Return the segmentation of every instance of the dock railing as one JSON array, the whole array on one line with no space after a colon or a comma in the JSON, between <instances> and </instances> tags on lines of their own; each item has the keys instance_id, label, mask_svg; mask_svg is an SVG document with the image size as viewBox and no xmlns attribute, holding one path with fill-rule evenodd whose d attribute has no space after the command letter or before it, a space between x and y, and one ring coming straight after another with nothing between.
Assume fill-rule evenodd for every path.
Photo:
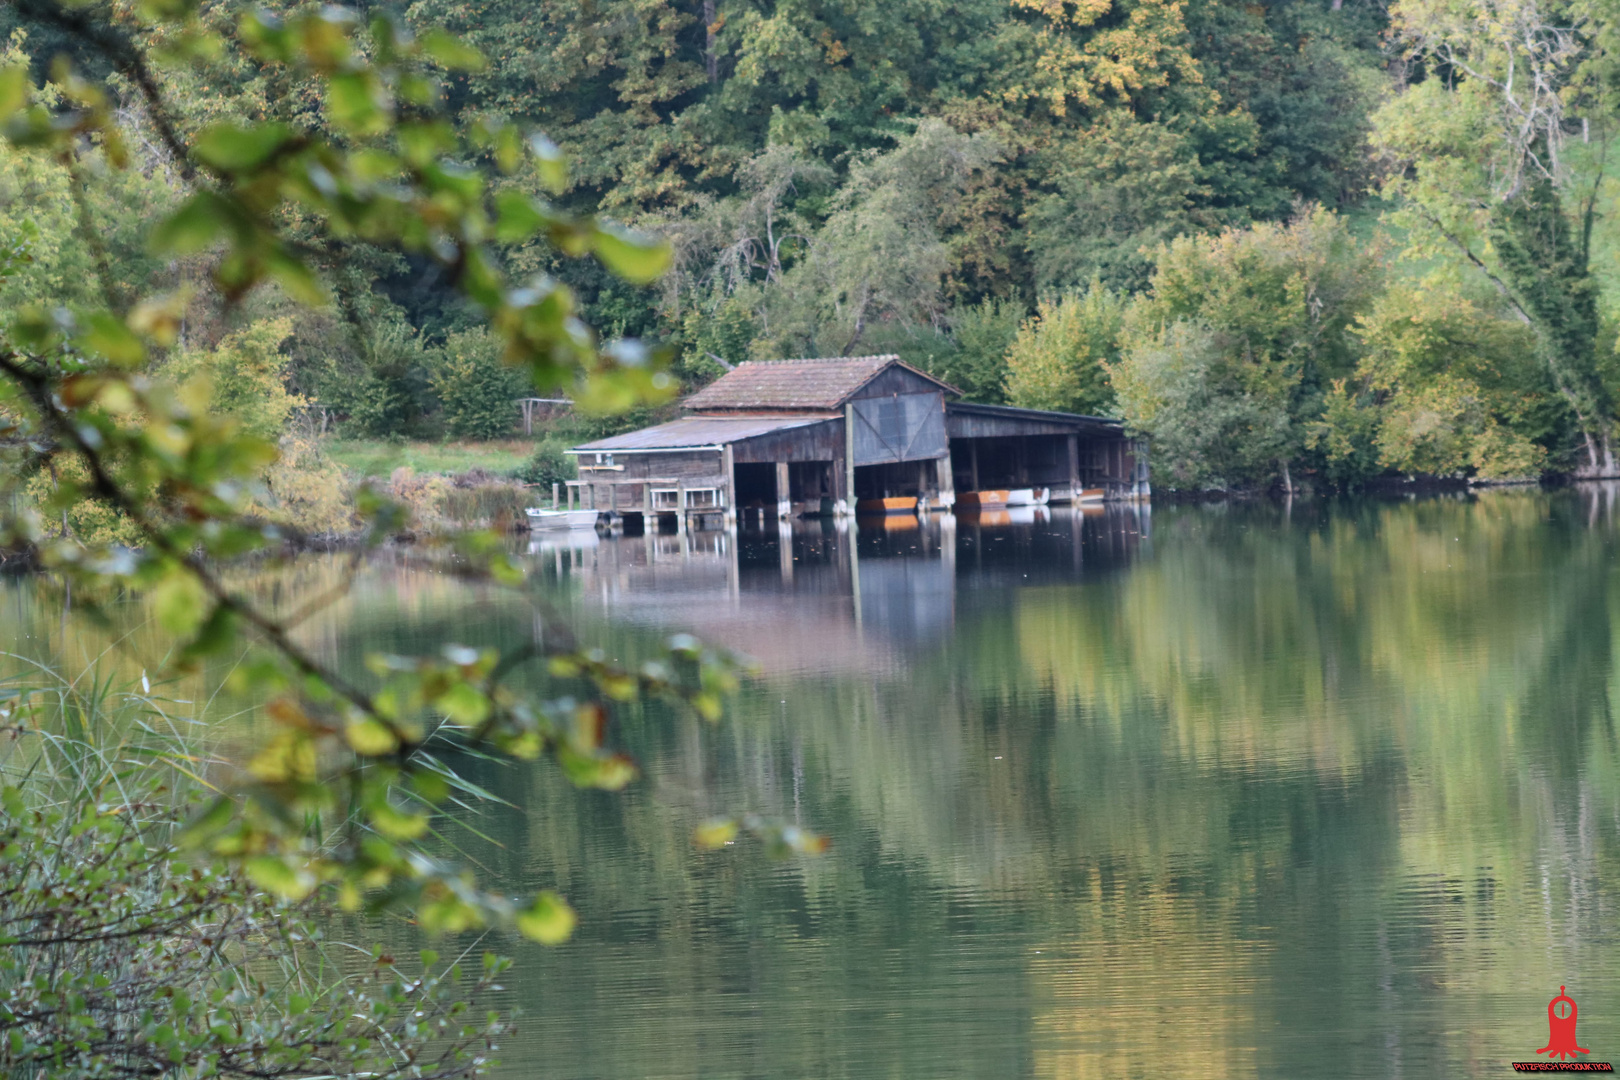
<instances>
[{"instance_id":1,"label":"dock railing","mask_svg":"<svg viewBox=\"0 0 1620 1080\"><path fill-rule=\"evenodd\" d=\"M566 482L569 509L573 509L577 498L582 509L597 509L611 514L640 513L647 515L674 514L683 525L688 516L729 513L728 487L723 477L708 477L691 480L658 477L610 478L593 475ZM626 488L639 488L640 499L621 499L621 492ZM599 504L598 488L607 488L609 503L605 506Z\"/></svg>"}]
</instances>

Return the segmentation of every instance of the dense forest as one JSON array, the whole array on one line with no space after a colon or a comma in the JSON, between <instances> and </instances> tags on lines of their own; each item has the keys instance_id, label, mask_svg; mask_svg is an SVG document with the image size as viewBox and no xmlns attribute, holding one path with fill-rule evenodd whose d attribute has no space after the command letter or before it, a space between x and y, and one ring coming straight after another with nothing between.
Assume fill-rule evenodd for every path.
<instances>
[{"instance_id":1,"label":"dense forest","mask_svg":"<svg viewBox=\"0 0 1620 1080\"><path fill-rule=\"evenodd\" d=\"M603 0L518 4L505 0L419 0L396 14L420 29L441 26L488 57L434 86L465 145L485 147L469 168L502 167L504 188L667 238L674 262L658 281L636 286L570 254L565 237L497 225L490 249L513 278L568 283L602 340L637 338L688 388L739 360L893 352L955 384L969 399L1119 416L1153 440L1156 480L1181 490L1355 485L1380 477L1421 475L1496 480L1617 473L1611 447L1620 382L1609 147L1615 117L1614 12L1590 0L1272 0L889 0ZM220 288L220 251L154 254L144 238L188 193L184 172L132 93L112 103L135 167L99 169L97 153L43 158L0 144L0 309L106 304L157 288L184 295L176 347L154 362L177 378L206 371L217 396L272 434L312 405L349 435L490 437L510 431L525 384L433 258L398 255L308 226L303 239L335 302L301 307L286 284L237 299ZM330 123L334 104L282 69L228 49L161 77L189 135L232 117L308 130ZM23 0L0 6L4 48L42 84L61 58L120 87L105 58ZM546 132L538 153L517 164L498 134L509 120ZM133 10L107 9L153 57L173 46ZM233 26L246 4L203 4L204 19ZM421 153L441 150L424 124Z\"/></svg>"}]
</instances>

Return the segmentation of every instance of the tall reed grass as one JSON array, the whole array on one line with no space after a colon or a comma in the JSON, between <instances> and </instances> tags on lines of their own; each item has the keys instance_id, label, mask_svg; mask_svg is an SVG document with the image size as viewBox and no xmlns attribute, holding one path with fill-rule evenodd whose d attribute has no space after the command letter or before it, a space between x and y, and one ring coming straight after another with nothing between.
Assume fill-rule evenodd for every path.
<instances>
[{"instance_id":1,"label":"tall reed grass","mask_svg":"<svg viewBox=\"0 0 1620 1080\"><path fill-rule=\"evenodd\" d=\"M419 969L407 972L390 957L328 938L326 920L316 904L291 905L262 891L232 863L187 855L182 832L194 802L230 770L209 748L213 726L196 703L168 697L144 675L137 684L122 684L93 665L74 678L11 653L0 658L20 671L0 682L0 954L0 1076L24 1080L127 1080L135 1076L220 1077L248 1080L357 1076L458 1080L486 1071L503 1024L492 1018L470 1021L461 993L487 990L506 963L492 956L471 976L425 952Z\"/></svg>"}]
</instances>

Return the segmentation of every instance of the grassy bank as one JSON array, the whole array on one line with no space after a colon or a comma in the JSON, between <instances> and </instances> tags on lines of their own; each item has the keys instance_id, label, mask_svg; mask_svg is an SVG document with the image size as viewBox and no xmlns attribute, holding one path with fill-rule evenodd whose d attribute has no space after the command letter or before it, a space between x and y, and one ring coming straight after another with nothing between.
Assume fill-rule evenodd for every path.
<instances>
[{"instance_id":1,"label":"grassy bank","mask_svg":"<svg viewBox=\"0 0 1620 1080\"><path fill-rule=\"evenodd\" d=\"M324 447L328 457L346 470L358 476L389 476L396 468L407 467L419 473L455 474L477 469L499 475L509 473L524 463L534 451L534 440L519 438L479 442L459 441L447 442L332 439Z\"/></svg>"}]
</instances>

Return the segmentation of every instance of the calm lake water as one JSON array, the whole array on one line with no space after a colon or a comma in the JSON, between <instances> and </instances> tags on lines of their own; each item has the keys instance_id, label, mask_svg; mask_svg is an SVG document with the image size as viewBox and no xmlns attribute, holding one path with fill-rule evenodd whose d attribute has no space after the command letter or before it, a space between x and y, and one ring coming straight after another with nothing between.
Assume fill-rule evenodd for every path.
<instances>
[{"instance_id":1,"label":"calm lake water","mask_svg":"<svg viewBox=\"0 0 1620 1080\"><path fill-rule=\"evenodd\" d=\"M519 960L500 1003L524 1013L502 1053L506 1078L1378 1077L1503 1076L1548 1042L1547 1003L1563 984L1579 1004L1579 1044L1620 1063L1620 752L1612 706L1620 692L1620 493L1595 488L1397 501L1261 503L1041 515L1036 521L841 530L800 523L790 530L535 544L532 556L554 608L384 561L306 633L311 643L357 667L365 652L529 641L545 618L564 618L622 660L648 654L665 634L683 629L755 656L764 668L719 727L652 705L618 717L615 739L643 763L647 779L625 794L575 793L545 769L466 766L514 808L483 807L445 835L506 889L559 888L582 913L577 939L555 950L502 942ZM746 842L713 854L690 847L692 826L714 813L747 809L802 823L830 834L834 847L821 859L775 864ZM22 583L0 592L0 616L34 647L55 635L52 606ZM321 588L336 566L316 558L275 586L292 594Z\"/></svg>"}]
</instances>

